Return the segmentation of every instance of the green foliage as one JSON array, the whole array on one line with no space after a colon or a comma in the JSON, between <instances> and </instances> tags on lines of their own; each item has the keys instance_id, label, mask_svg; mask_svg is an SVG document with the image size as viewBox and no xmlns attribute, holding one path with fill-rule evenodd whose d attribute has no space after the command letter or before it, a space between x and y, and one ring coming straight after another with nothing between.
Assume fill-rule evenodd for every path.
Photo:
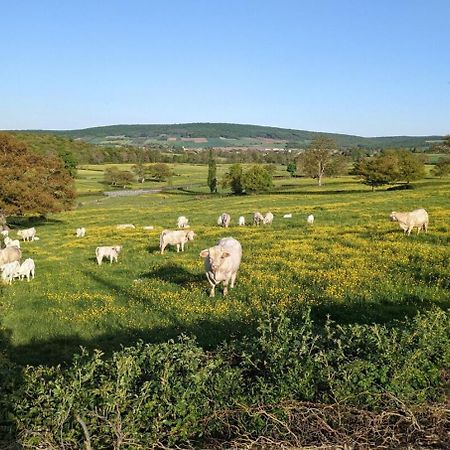
<instances>
[{"instance_id":1,"label":"green foliage","mask_svg":"<svg viewBox=\"0 0 450 450\"><path fill-rule=\"evenodd\" d=\"M241 164L234 164L230 167L229 171L224 174L222 181L222 188L230 187L231 191L235 194L240 194L244 191L243 182L243 170Z\"/></svg>"},{"instance_id":2,"label":"green foliage","mask_svg":"<svg viewBox=\"0 0 450 450\"><path fill-rule=\"evenodd\" d=\"M147 172L147 168L144 164L140 163L133 165L131 169L137 178L139 182L144 183L145 181L145 176Z\"/></svg>"},{"instance_id":3,"label":"green foliage","mask_svg":"<svg viewBox=\"0 0 450 450\"><path fill-rule=\"evenodd\" d=\"M266 167L259 165L253 165L245 172L242 178L242 184L244 188L247 193L257 193L269 191L273 186L273 176Z\"/></svg>"},{"instance_id":4,"label":"green foliage","mask_svg":"<svg viewBox=\"0 0 450 450\"><path fill-rule=\"evenodd\" d=\"M421 179L425 177L425 165L423 159L419 156L418 156L407 150L398 149L396 150L385 151L386 155L391 155L395 157L397 161L396 176L393 175L395 181L404 181L409 184L411 181L415 181Z\"/></svg>"},{"instance_id":5,"label":"green foliage","mask_svg":"<svg viewBox=\"0 0 450 450\"><path fill-rule=\"evenodd\" d=\"M132 172L120 170L114 167L106 168L104 175L104 182L109 185L115 187L120 187L125 188L130 186L133 181L133 176Z\"/></svg>"},{"instance_id":6,"label":"green foliage","mask_svg":"<svg viewBox=\"0 0 450 450\"><path fill-rule=\"evenodd\" d=\"M297 170L297 166L296 162L292 161L293 162L289 162L287 166L287 172L289 172L291 176L294 176Z\"/></svg>"},{"instance_id":7,"label":"green foliage","mask_svg":"<svg viewBox=\"0 0 450 450\"><path fill-rule=\"evenodd\" d=\"M64 147L62 147L58 149L58 156L62 159L64 163L64 167L66 168L72 178L76 175L76 170L78 162L71 151Z\"/></svg>"},{"instance_id":8,"label":"green foliage","mask_svg":"<svg viewBox=\"0 0 450 450\"><path fill-rule=\"evenodd\" d=\"M217 176L217 168L216 161L214 157L213 150L209 149L208 171L207 183L211 193L216 193L217 191L217 183L218 185Z\"/></svg>"},{"instance_id":9,"label":"green foliage","mask_svg":"<svg viewBox=\"0 0 450 450\"><path fill-rule=\"evenodd\" d=\"M450 175L450 160L446 159L441 159L441 160L437 162L432 171L433 175L439 177L444 177Z\"/></svg>"},{"instance_id":10,"label":"green foliage","mask_svg":"<svg viewBox=\"0 0 450 450\"><path fill-rule=\"evenodd\" d=\"M172 171L169 165L164 163L154 163L156 164L151 164L148 168L148 172L151 178L156 181L165 181L169 179L170 180L173 175Z\"/></svg>"},{"instance_id":11,"label":"green foliage","mask_svg":"<svg viewBox=\"0 0 450 450\"><path fill-rule=\"evenodd\" d=\"M363 183L371 186L373 190L377 187L388 184L403 181L409 184L412 181L420 179L425 176L425 168L423 160L409 151L405 150L391 150L375 156L365 158L355 163L352 173L362 179Z\"/></svg>"},{"instance_id":12,"label":"green foliage","mask_svg":"<svg viewBox=\"0 0 450 450\"><path fill-rule=\"evenodd\" d=\"M336 142L332 139L326 136L320 136L313 140L306 151L299 156L298 160L298 164L301 168L303 174L314 179L317 179L318 185L321 186L323 177L334 175L339 166L339 164L335 162L337 147Z\"/></svg>"},{"instance_id":13,"label":"green foliage","mask_svg":"<svg viewBox=\"0 0 450 450\"><path fill-rule=\"evenodd\" d=\"M84 350L68 368L39 366L24 369L21 382L16 381L18 374L6 361L1 366L5 384L3 403L9 422L17 428L23 446L81 448L86 437L80 424L84 422L94 448L119 448L121 442L133 442L133 448L205 446L204 438L229 439L246 434L271 437L271 431L265 426L270 417L252 414L250 408L272 405L277 421L283 420L282 402L302 401L357 406L377 410L402 407L407 412L410 405L444 401L446 384L442 372L450 368L450 316L441 310L435 309L391 328L378 325L358 325L340 326L328 321L322 333L318 333L308 310L295 320L281 314L268 313L260 321L257 335L243 340L234 340L212 352L205 351L192 339L183 337L177 342L150 345L141 343L117 352L108 358L97 352L89 354ZM227 416L226 411L237 410L234 416Z\"/></svg>"}]
</instances>

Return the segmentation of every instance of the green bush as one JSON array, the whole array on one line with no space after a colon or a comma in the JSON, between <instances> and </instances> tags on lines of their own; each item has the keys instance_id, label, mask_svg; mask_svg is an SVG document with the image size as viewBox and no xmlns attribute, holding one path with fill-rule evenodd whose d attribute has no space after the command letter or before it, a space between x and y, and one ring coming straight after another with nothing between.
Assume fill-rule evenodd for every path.
<instances>
[{"instance_id":1,"label":"green bush","mask_svg":"<svg viewBox=\"0 0 450 450\"><path fill-rule=\"evenodd\" d=\"M229 342L212 352L205 351L191 338L183 337L177 342L170 341L163 344L138 344L105 357L100 351L89 354L85 351L75 357L70 367L28 367L22 371L19 383L17 370L3 360L0 369L5 394L0 405L8 414L1 417L18 430L21 444L27 448L81 448L87 439L95 449L125 447L139 449L197 445L207 438L222 440L235 438L237 433L255 436L271 434L267 421L284 420L287 412L280 405L287 401L303 401L354 406L360 406L367 410L378 410L443 401L450 364L450 316L442 310L436 309L391 327L376 325L357 325L339 326L329 320L321 330L313 323L308 310L298 320L269 313L260 321L257 336ZM270 415L254 414L252 408L265 406L271 409Z\"/></svg>"}]
</instances>

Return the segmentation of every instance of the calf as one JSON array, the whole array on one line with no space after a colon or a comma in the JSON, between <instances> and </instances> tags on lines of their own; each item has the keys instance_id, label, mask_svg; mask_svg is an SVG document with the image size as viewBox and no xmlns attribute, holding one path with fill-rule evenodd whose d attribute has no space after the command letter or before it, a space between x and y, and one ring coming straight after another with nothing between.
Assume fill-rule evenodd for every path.
<instances>
[{"instance_id":1,"label":"calf","mask_svg":"<svg viewBox=\"0 0 450 450\"><path fill-rule=\"evenodd\" d=\"M123 247L124 246L115 246L109 247L104 246L100 247L96 247L96 258L99 266L100 265L102 264L103 258L109 258L110 262L111 265L114 259L116 263L117 261L118 263L118 256L121 251Z\"/></svg>"},{"instance_id":2,"label":"calf","mask_svg":"<svg viewBox=\"0 0 450 450\"><path fill-rule=\"evenodd\" d=\"M180 246L182 253L184 250L184 245L189 241L193 241L195 234L192 230L178 230L174 231L168 230L164 230L160 236L160 250L163 255L165 248L169 245L176 246L178 253L180 250Z\"/></svg>"}]
</instances>

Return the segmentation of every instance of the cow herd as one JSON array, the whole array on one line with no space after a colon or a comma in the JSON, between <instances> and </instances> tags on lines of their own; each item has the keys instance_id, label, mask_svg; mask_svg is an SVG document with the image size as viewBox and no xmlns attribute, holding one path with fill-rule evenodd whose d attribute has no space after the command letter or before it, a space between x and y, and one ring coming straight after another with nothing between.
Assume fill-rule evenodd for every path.
<instances>
[{"instance_id":1,"label":"cow herd","mask_svg":"<svg viewBox=\"0 0 450 450\"><path fill-rule=\"evenodd\" d=\"M29 258L25 259L21 265L22 252L20 246L20 241L16 239L11 239L9 235L9 229L4 229L0 232L3 239L4 248L0 250L0 264L1 278L4 283L11 284L13 279L17 278L20 280L27 278L27 282L34 278L35 274L35 264L33 259ZM27 242L40 240L36 235L36 230L33 226L32 228L17 231L17 235Z\"/></svg>"},{"instance_id":2,"label":"cow herd","mask_svg":"<svg viewBox=\"0 0 450 450\"><path fill-rule=\"evenodd\" d=\"M242 247L239 241L231 237L227 237L219 240L217 244L200 252L200 256L204 259L206 277L211 287L210 296L215 297L215 290L218 285L223 284L223 294L227 295L228 287L233 288L235 283L242 256ZM20 240L9 238L9 229L3 229L0 233L3 240L4 248L0 249L0 268L2 281L11 284L15 278L29 281L35 277L35 263L30 257L20 263L22 255L20 247ZM162 255L168 246L175 246L177 251L184 251L186 243L193 241L196 235L190 228L188 217L181 216L176 220L177 230L165 230L161 232L159 246ZM389 217L391 221L396 221L405 234L409 235L413 229L417 227L417 233L428 230L429 218L426 209L417 209L410 212L392 212ZM117 245L115 246L100 246L96 248L95 254L98 265L101 265L104 259L109 259L110 263L117 262L123 246ZM275 216L269 211L264 215L256 211L253 215L253 226L271 225ZM35 227L17 231L17 235L24 241L32 242L39 239L36 235ZM231 223L231 216L227 213L222 213L217 220L218 225L225 228L229 227ZM79 238L85 237L87 231L83 226L76 229L75 235ZM119 224L116 228L120 230L135 229L134 224ZM245 216L238 216L238 226L246 226ZM315 218L311 213L306 220L307 225L313 225ZM282 216L287 219L292 218L292 213ZM153 229L152 225L143 229Z\"/></svg>"}]
</instances>

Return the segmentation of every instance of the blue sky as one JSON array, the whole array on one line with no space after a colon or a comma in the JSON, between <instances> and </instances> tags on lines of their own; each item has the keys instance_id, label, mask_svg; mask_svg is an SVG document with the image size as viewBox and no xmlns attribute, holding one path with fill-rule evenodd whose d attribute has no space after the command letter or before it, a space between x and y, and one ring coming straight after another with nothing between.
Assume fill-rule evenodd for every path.
<instances>
[{"instance_id":1,"label":"blue sky","mask_svg":"<svg viewBox=\"0 0 450 450\"><path fill-rule=\"evenodd\" d=\"M0 0L0 129L68 129L123 123L236 122L363 135L450 134L450 2L433 0L357 0L264 1L248 0L215 1L199 0L121 0L71 0Z\"/></svg>"}]
</instances>

